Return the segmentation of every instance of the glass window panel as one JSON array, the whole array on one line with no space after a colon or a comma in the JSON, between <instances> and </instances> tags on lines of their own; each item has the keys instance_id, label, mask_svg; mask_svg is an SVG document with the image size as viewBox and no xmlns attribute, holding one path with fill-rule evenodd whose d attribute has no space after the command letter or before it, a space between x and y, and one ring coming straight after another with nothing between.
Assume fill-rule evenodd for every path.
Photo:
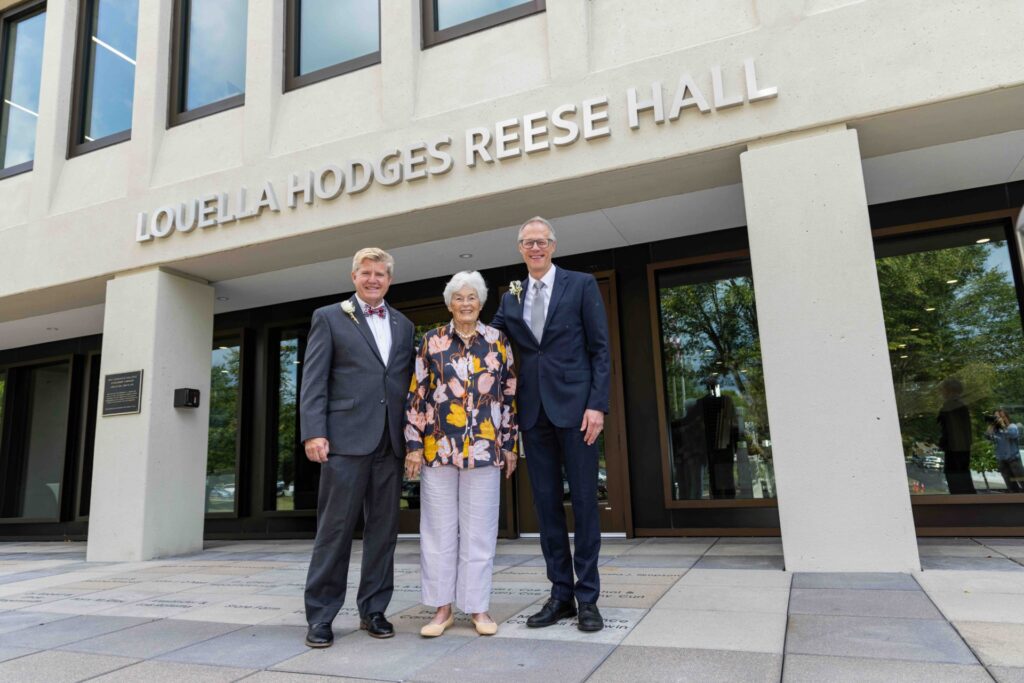
<instances>
[{"instance_id":1,"label":"glass window panel","mask_svg":"<svg viewBox=\"0 0 1024 683\"><path fill-rule=\"evenodd\" d=\"M504 10L525 4L522 0L435 0L435 30L442 30Z\"/></svg>"},{"instance_id":2,"label":"glass window panel","mask_svg":"<svg viewBox=\"0 0 1024 683\"><path fill-rule=\"evenodd\" d=\"M297 333L283 335L279 343L277 415L276 462L276 501L274 509L281 511L297 509L295 505L296 459L299 449L297 428L298 424L298 398L300 353L300 342L304 341Z\"/></svg>"},{"instance_id":3,"label":"glass window panel","mask_svg":"<svg viewBox=\"0 0 1024 683\"><path fill-rule=\"evenodd\" d=\"M7 375L6 371L0 371L0 444L2 440L4 428L4 415L6 391L6 385Z\"/></svg>"},{"instance_id":4,"label":"glass window panel","mask_svg":"<svg viewBox=\"0 0 1024 683\"><path fill-rule=\"evenodd\" d=\"M239 431L239 410L241 398L240 361L241 342L221 340L214 348L212 354L209 429L206 487L206 513L234 512L236 504L236 479Z\"/></svg>"},{"instance_id":5,"label":"glass window panel","mask_svg":"<svg viewBox=\"0 0 1024 683\"><path fill-rule=\"evenodd\" d=\"M748 263L702 271L691 270L659 273L658 295L665 404L669 427L671 493L673 500L776 498L776 493L753 286Z\"/></svg>"},{"instance_id":6,"label":"glass window panel","mask_svg":"<svg viewBox=\"0 0 1024 683\"><path fill-rule=\"evenodd\" d=\"M39 92L41 76L43 41L45 25L45 11L27 18L9 22L2 27L6 40L6 49L3 58L4 70L2 84L3 99L0 111L0 167L7 168L32 160L34 156L35 133L38 114Z\"/></svg>"},{"instance_id":7,"label":"glass window panel","mask_svg":"<svg viewBox=\"0 0 1024 683\"><path fill-rule=\"evenodd\" d=\"M379 0L302 0L299 7L300 17L298 75L303 75L379 51Z\"/></svg>"},{"instance_id":8,"label":"glass window panel","mask_svg":"<svg viewBox=\"0 0 1024 683\"><path fill-rule=\"evenodd\" d=\"M29 374L29 380L27 401L29 408L24 456L23 492L21 517L32 518L55 518L59 516L60 487L66 446L66 434L68 414L68 393L70 381L70 366L67 362L32 368Z\"/></svg>"},{"instance_id":9,"label":"glass window panel","mask_svg":"<svg viewBox=\"0 0 1024 683\"><path fill-rule=\"evenodd\" d=\"M245 92L247 17L247 0L190 0L187 31L187 72L185 76L185 110L190 110L240 94Z\"/></svg>"},{"instance_id":10,"label":"glass window panel","mask_svg":"<svg viewBox=\"0 0 1024 683\"><path fill-rule=\"evenodd\" d=\"M1024 338L1010 247L1003 225L987 227L879 242L876 246L877 268L910 493L917 495L996 493L1019 490L1024 478L1018 439L1013 439L1009 424L1024 422ZM1005 428L996 424L995 410L1004 409L1009 417Z\"/></svg>"},{"instance_id":11,"label":"glass window panel","mask_svg":"<svg viewBox=\"0 0 1024 683\"><path fill-rule=\"evenodd\" d=\"M96 140L131 128L132 108L134 91L136 42L138 11L138 0L97 0L93 3L89 29L88 64L84 94L84 123L79 142Z\"/></svg>"}]
</instances>

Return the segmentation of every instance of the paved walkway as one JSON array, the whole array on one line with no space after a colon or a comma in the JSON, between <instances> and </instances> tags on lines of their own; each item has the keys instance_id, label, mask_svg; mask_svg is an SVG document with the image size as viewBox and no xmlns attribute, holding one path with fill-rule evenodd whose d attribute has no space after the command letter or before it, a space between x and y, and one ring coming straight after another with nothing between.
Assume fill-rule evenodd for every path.
<instances>
[{"instance_id":1,"label":"paved walkway","mask_svg":"<svg viewBox=\"0 0 1024 683\"><path fill-rule=\"evenodd\" d=\"M606 539L603 549L601 608L608 624L603 632L585 635L568 622L545 629L526 629L524 621L546 597L547 585L537 542L528 540L499 542L491 614L502 624L497 637L477 637L465 616L441 639L420 639L418 630L431 613L419 604L417 542L399 542L395 595L388 613L398 632L395 638L378 642L359 632L356 612L346 607L335 623L336 643L324 651L303 646L302 592L311 541L214 542L199 554L156 561L116 564L85 563L82 543L0 543L0 681L208 681L291 682L364 680L463 681L692 681L1024 681L1024 539L921 539L923 571L917 574L786 574L778 539Z\"/></svg>"}]
</instances>

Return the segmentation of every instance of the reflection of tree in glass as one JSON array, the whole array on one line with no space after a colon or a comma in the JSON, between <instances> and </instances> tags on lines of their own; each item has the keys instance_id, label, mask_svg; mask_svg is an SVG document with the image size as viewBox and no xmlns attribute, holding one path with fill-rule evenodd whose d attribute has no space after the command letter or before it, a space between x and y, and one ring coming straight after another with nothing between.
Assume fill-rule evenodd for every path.
<instances>
[{"instance_id":1,"label":"reflection of tree in glass","mask_svg":"<svg viewBox=\"0 0 1024 683\"><path fill-rule=\"evenodd\" d=\"M207 510L213 512L234 509L234 489L226 486L234 487L238 423L240 351L238 345L230 348L214 350L211 377L207 472L208 494Z\"/></svg>"},{"instance_id":2,"label":"reflection of tree in glass","mask_svg":"<svg viewBox=\"0 0 1024 683\"><path fill-rule=\"evenodd\" d=\"M768 438L763 372L761 365L753 282L748 276L662 289L660 293L665 362L669 384L676 383L676 387L667 387L673 398L672 414L680 416L684 410L685 399L698 397L706 393L701 384L702 378L716 376L724 392L733 395L736 406L744 409L748 436L748 448L752 454L771 455L760 451L759 440Z\"/></svg>"},{"instance_id":3,"label":"reflection of tree in glass","mask_svg":"<svg viewBox=\"0 0 1024 683\"><path fill-rule=\"evenodd\" d=\"M279 391L277 446L277 479L283 482L286 489L294 483L295 473L296 423L297 419L296 400L298 348L298 339L282 339L279 349Z\"/></svg>"},{"instance_id":4,"label":"reflection of tree in glass","mask_svg":"<svg viewBox=\"0 0 1024 683\"><path fill-rule=\"evenodd\" d=\"M1024 381L1024 340L1006 243L1001 241L983 245L973 245L908 254L878 259L877 266L905 454L922 456L935 449L939 434L936 418L943 401L937 385L947 377L957 377L964 386L963 400L971 409L973 436L971 467L982 473L996 469L991 449L983 437L986 426L983 415L1002 405L1019 419L1023 405L1021 391Z\"/></svg>"}]
</instances>

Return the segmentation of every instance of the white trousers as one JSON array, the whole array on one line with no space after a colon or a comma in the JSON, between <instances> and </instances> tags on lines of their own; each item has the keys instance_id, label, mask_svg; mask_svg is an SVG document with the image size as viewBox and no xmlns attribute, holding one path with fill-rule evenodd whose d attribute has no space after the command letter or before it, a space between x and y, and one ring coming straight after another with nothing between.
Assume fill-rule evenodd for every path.
<instances>
[{"instance_id":1,"label":"white trousers","mask_svg":"<svg viewBox=\"0 0 1024 683\"><path fill-rule=\"evenodd\" d=\"M464 613L479 613L488 611L498 525L501 468L489 466L462 470L452 466L424 467L421 472L421 495L420 526L422 602L434 608L454 603Z\"/></svg>"}]
</instances>

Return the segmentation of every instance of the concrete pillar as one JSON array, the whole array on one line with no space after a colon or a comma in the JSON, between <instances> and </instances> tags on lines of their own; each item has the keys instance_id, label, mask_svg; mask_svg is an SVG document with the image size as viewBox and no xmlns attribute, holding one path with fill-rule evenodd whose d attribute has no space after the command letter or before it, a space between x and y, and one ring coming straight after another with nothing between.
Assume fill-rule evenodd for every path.
<instances>
[{"instance_id":1,"label":"concrete pillar","mask_svg":"<svg viewBox=\"0 0 1024 683\"><path fill-rule=\"evenodd\" d=\"M785 561L789 571L877 571L908 572L920 568L885 333L857 134L839 125L750 145L741 156L742 173Z\"/></svg>"},{"instance_id":2,"label":"concrete pillar","mask_svg":"<svg viewBox=\"0 0 1024 683\"><path fill-rule=\"evenodd\" d=\"M214 291L210 285L155 268L115 277L107 286L101 368L101 375L143 370L141 410L140 414L102 417L102 404L97 420L87 552L88 561L136 561L195 551L202 548L205 494ZM198 388L202 394L199 409L173 408L173 389L183 387Z\"/></svg>"}]
</instances>

